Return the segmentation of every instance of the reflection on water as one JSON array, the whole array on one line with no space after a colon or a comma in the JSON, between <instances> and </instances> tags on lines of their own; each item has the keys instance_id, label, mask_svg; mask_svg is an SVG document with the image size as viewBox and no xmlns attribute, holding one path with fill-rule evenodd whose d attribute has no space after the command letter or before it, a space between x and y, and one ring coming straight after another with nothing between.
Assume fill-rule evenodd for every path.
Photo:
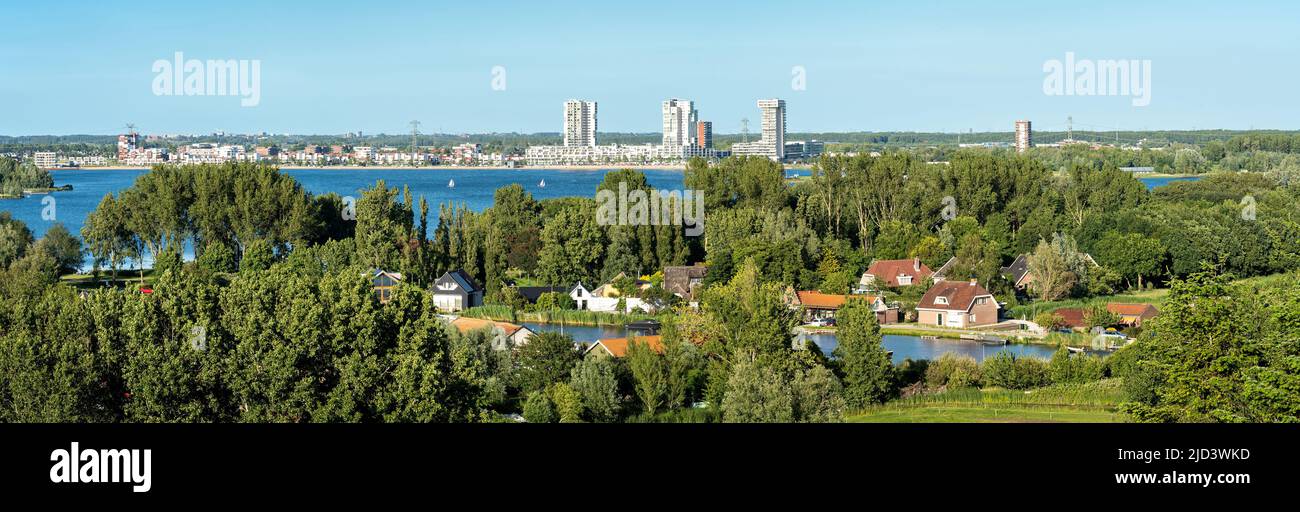
<instances>
[{"instance_id":1,"label":"reflection on water","mask_svg":"<svg viewBox=\"0 0 1300 512\"><path fill-rule=\"evenodd\" d=\"M550 324L524 323L525 326L534 332L561 332L572 337L576 343L591 343L599 339L621 337L625 335L625 329L621 326L581 326Z\"/></svg>"},{"instance_id":2,"label":"reflection on water","mask_svg":"<svg viewBox=\"0 0 1300 512\"><path fill-rule=\"evenodd\" d=\"M937 359L947 352L960 356L971 356L977 361L981 361L999 352L1007 351L1018 357L1035 357L1049 360L1056 350L1054 346L1026 344L991 345L973 341L944 339L928 340L915 336L887 334L883 336L883 345L885 349L893 352L892 360L896 365L907 359L920 360L924 359L929 360ZM801 334L799 338L812 340L828 357L838 344L835 334Z\"/></svg>"},{"instance_id":3,"label":"reflection on water","mask_svg":"<svg viewBox=\"0 0 1300 512\"><path fill-rule=\"evenodd\" d=\"M929 359L937 359L945 353L953 353L960 356L969 356L979 361L1003 351L1010 352L1018 357L1035 357L1049 360L1057 349L1053 346L1026 344L992 345L972 341L943 339L939 340L926 340L916 336L900 335L883 335L883 344L885 349L893 352L893 362L897 364L909 358L914 360ZM560 332L572 336L577 343L590 343L599 339L625 336L625 328L614 326L561 326L557 324L545 324L525 323L524 325L535 332ZM804 334L799 338L812 340L828 357L838 344L835 334Z\"/></svg>"}]
</instances>

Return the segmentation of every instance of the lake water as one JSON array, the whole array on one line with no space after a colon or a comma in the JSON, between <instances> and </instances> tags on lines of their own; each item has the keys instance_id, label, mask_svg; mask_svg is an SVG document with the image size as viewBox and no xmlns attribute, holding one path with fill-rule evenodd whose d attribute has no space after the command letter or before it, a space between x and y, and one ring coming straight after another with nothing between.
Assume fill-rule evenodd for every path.
<instances>
[{"instance_id":1,"label":"lake water","mask_svg":"<svg viewBox=\"0 0 1300 512\"><path fill-rule=\"evenodd\" d=\"M930 340L915 336L885 334L882 338L882 344L886 350L893 352L892 360L896 365L907 359L918 360L934 360L946 353L952 353L959 356L969 356L979 362L1000 352L1009 352L1018 357L1033 357L1049 360L1058 348L1046 345L1024 344L991 345L973 341L944 339ZM801 339L812 340L828 357L838 345L835 334L804 334L800 335Z\"/></svg>"},{"instance_id":2,"label":"lake water","mask_svg":"<svg viewBox=\"0 0 1300 512\"><path fill-rule=\"evenodd\" d=\"M909 358L914 360L937 359L946 353L953 353L960 356L969 356L979 361L1003 351L1011 352L1018 357L1034 357L1044 359L1050 359L1057 349L1053 346L1025 344L1014 344L998 346L963 340L928 340L906 335L884 335L882 342L885 349L893 352L892 360L896 365ZM575 342L590 343L599 339L621 337L625 335L622 327L563 326L563 332L573 337ZM811 339L829 357L837 345L837 340L835 334L801 334L799 339ZM557 324L537 324L528 323L523 324L535 332L561 332L561 326Z\"/></svg>"},{"instance_id":3,"label":"lake water","mask_svg":"<svg viewBox=\"0 0 1300 512\"><path fill-rule=\"evenodd\" d=\"M1184 177L1157 177L1139 178L1146 186L1148 190L1177 181L1196 181L1202 178L1199 176L1186 176Z\"/></svg>"}]
</instances>

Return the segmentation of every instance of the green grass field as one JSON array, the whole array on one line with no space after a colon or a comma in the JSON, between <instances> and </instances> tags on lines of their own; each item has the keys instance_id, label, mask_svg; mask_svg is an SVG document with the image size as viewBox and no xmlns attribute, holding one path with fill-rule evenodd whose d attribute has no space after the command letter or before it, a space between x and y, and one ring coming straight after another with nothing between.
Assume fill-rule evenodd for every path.
<instances>
[{"instance_id":1,"label":"green grass field","mask_svg":"<svg viewBox=\"0 0 1300 512\"><path fill-rule=\"evenodd\" d=\"M846 415L846 421L868 423L982 423L1058 422L1108 423L1125 421L1123 415L1116 410L1121 399L1120 380L1108 379L1099 382L1059 385L1025 391L998 389L964 389L916 396L898 400L860 412Z\"/></svg>"}]
</instances>

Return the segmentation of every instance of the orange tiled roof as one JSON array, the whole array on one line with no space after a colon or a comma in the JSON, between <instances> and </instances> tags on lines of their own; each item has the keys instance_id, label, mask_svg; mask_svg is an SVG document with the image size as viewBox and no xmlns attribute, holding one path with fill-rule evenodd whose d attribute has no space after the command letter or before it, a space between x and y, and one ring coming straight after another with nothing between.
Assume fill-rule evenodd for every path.
<instances>
[{"instance_id":1,"label":"orange tiled roof","mask_svg":"<svg viewBox=\"0 0 1300 512\"><path fill-rule=\"evenodd\" d=\"M837 309L843 306L846 299L844 295L825 294L817 291L798 291L797 294L799 302L802 306L823 309Z\"/></svg>"},{"instance_id":2,"label":"orange tiled roof","mask_svg":"<svg viewBox=\"0 0 1300 512\"><path fill-rule=\"evenodd\" d=\"M610 338L598 340L596 344L602 346L614 357L621 358L626 356L629 340L625 337L623 338ZM633 338L639 343L647 343L654 350L659 353L663 353L664 349L660 336L656 335L654 336L643 336Z\"/></svg>"}]
</instances>

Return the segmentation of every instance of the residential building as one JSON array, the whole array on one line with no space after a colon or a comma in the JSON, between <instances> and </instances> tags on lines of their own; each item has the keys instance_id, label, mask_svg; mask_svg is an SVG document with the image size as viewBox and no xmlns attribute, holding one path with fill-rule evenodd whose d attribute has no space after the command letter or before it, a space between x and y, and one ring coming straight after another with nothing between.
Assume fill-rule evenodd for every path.
<instances>
[{"instance_id":1,"label":"residential building","mask_svg":"<svg viewBox=\"0 0 1300 512\"><path fill-rule=\"evenodd\" d=\"M57 154L54 152L35 152L33 155L33 162L36 167L43 169L50 169L57 166Z\"/></svg>"},{"instance_id":2,"label":"residential building","mask_svg":"<svg viewBox=\"0 0 1300 512\"><path fill-rule=\"evenodd\" d=\"M935 283L939 283L948 279L956 260L956 257L950 257L940 268L935 271L931 278Z\"/></svg>"},{"instance_id":3,"label":"residential building","mask_svg":"<svg viewBox=\"0 0 1300 512\"><path fill-rule=\"evenodd\" d=\"M840 308L849 300L863 300L870 304L872 309L876 314L877 322L881 324L899 323L899 306L887 304L882 297L875 295L849 295L827 294L815 291L798 291L791 294L792 290L787 290L787 303L792 307L802 308L804 322L833 319Z\"/></svg>"},{"instance_id":4,"label":"residential building","mask_svg":"<svg viewBox=\"0 0 1300 512\"><path fill-rule=\"evenodd\" d=\"M437 308L444 312L453 312L482 305L483 297L483 289L465 270L457 269L445 273L434 282L432 291Z\"/></svg>"},{"instance_id":5,"label":"residential building","mask_svg":"<svg viewBox=\"0 0 1300 512\"><path fill-rule=\"evenodd\" d=\"M790 160L806 160L818 158L824 151L824 142L813 140L808 141L793 141L785 143L785 159Z\"/></svg>"},{"instance_id":6,"label":"residential building","mask_svg":"<svg viewBox=\"0 0 1300 512\"><path fill-rule=\"evenodd\" d=\"M937 283L926 292L916 307L919 324L958 328L965 328L991 325L998 322L998 312L1000 307L993 295L972 279L968 282L958 281L945 281Z\"/></svg>"},{"instance_id":7,"label":"residential building","mask_svg":"<svg viewBox=\"0 0 1300 512\"><path fill-rule=\"evenodd\" d=\"M1153 318L1159 314L1158 310L1154 305L1147 304L1108 303L1106 307L1108 311L1118 316L1121 324L1126 326L1141 327L1144 321Z\"/></svg>"},{"instance_id":8,"label":"residential building","mask_svg":"<svg viewBox=\"0 0 1300 512\"><path fill-rule=\"evenodd\" d=\"M706 265L698 263L692 266L673 266L665 267L663 273L663 286L665 290L691 303L698 301L697 292L702 285L708 269Z\"/></svg>"},{"instance_id":9,"label":"residential building","mask_svg":"<svg viewBox=\"0 0 1300 512\"><path fill-rule=\"evenodd\" d=\"M119 135L117 145L118 161L125 162L129 157L131 152L139 148L139 134L133 132L127 134Z\"/></svg>"},{"instance_id":10,"label":"residential building","mask_svg":"<svg viewBox=\"0 0 1300 512\"><path fill-rule=\"evenodd\" d=\"M677 163L697 156L709 159L716 158L716 151L695 146L671 146L647 144L639 145L625 145L614 144L597 146L531 146L526 149L525 156L528 165L537 166L618 164L638 164Z\"/></svg>"},{"instance_id":11,"label":"residential building","mask_svg":"<svg viewBox=\"0 0 1300 512\"><path fill-rule=\"evenodd\" d=\"M377 269L371 274L372 288L377 299L381 304L385 304L390 301L395 288L403 281L403 275L400 273L386 271L381 269Z\"/></svg>"},{"instance_id":12,"label":"residential building","mask_svg":"<svg viewBox=\"0 0 1300 512\"><path fill-rule=\"evenodd\" d=\"M662 102L662 145L667 146L687 146L696 145L691 133L697 122L697 112L692 101L674 98Z\"/></svg>"},{"instance_id":13,"label":"residential building","mask_svg":"<svg viewBox=\"0 0 1300 512\"><path fill-rule=\"evenodd\" d=\"M1024 290L1028 290L1034 281L1034 277L1028 266L1028 254L1020 254L1011 264L1000 269L1001 274L1014 284L1017 289ZM1083 256L1087 263L1093 267L1097 267L1098 265L1090 254L1084 253Z\"/></svg>"},{"instance_id":14,"label":"residential building","mask_svg":"<svg viewBox=\"0 0 1300 512\"><path fill-rule=\"evenodd\" d=\"M639 337L635 336L601 339L588 346L584 357L599 357L622 358L626 356L629 344L633 342L646 344L657 353L664 353L661 335Z\"/></svg>"},{"instance_id":15,"label":"residential building","mask_svg":"<svg viewBox=\"0 0 1300 512\"><path fill-rule=\"evenodd\" d=\"M695 135L696 145L701 148L708 149L713 149L713 141L712 122L708 121L697 121L695 129L696 133Z\"/></svg>"},{"instance_id":16,"label":"residential building","mask_svg":"<svg viewBox=\"0 0 1300 512\"><path fill-rule=\"evenodd\" d=\"M353 158L359 161L368 161L372 160L376 157L378 152L375 148L367 146L359 146L353 148Z\"/></svg>"},{"instance_id":17,"label":"residential building","mask_svg":"<svg viewBox=\"0 0 1300 512\"><path fill-rule=\"evenodd\" d=\"M935 273L918 258L885 260L875 260L862 275L859 284L868 289L873 286L900 287L918 285L923 283Z\"/></svg>"},{"instance_id":18,"label":"residential building","mask_svg":"<svg viewBox=\"0 0 1300 512\"><path fill-rule=\"evenodd\" d=\"M1031 122L1028 120L1019 120L1015 122L1015 148L1018 153L1023 153L1033 145L1032 138Z\"/></svg>"},{"instance_id":19,"label":"residential building","mask_svg":"<svg viewBox=\"0 0 1300 512\"><path fill-rule=\"evenodd\" d=\"M624 273L620 273L606 283L588 292L584 286L580 283L571 291L570 296L574 299L578 309L601 312L622 312L626 313L638 310L653 313L657 308L637 297L616 288L613 283L625 277ZM644 290L650 287L651 283L637 279L635 283L636 288ZM623 301L623 308L619 308L619 301Z\"/></svg>"},{"instance_id":20,"label":"residential building","mask_svg":"<svg viewBox=\"0 0 1300 512\"><path fill-rule=\"evenodd\" d=\"M786 108L784 100L776 99L759 99L757 104L761 112L761 136L758 141L737 143L731 146L731 156L761 156L782 162L785 158Z\"/></svg>"},{"instance_id":21,"label":"residential building","mask_svg":"<svg viewBox=\"0 0 1300 512\"><path fill-rule=\"evenodd\" d=\"M489 330L493 337L491 345L495 350L503 350L521 347L536 333L524 326L506 322L502 322L461 316L454 319L449 323L462 334L467 334L474 331L483 330Z\"/></svg>"},{"instance_id":22,"label":"residential building","mask_svg":"<svg viewBox=\"0 0 1300 512\"><path fill-rule=\"evenodd\" d=\"M564 118L563 147L593 147L597 145L597 103L593 101L569 100L565 102Z\"/></svg>"}]
</instances>

